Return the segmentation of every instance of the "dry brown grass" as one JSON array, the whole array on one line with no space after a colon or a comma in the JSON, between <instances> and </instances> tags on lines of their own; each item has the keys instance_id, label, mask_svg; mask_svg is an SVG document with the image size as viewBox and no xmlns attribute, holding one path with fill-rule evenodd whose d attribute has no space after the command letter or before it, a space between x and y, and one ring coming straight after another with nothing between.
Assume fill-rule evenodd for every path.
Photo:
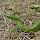
<instances>
[{"instance_id":1,"label":"dry brown grass","mask_svg":"<svg viewBox=\"0 0 40 40\"><path fill-rule=\"evenodd\" d=\"M40 2L32 1L31 2L28 0L29 1L19 0L14 0L16 1L12 0L3 0L5 1L1 1L0 4L0 40L40 40L40 33L39 35L40 31L39 29L38 31L34 33L32 32L33 33L29 32L31 33L26 33L21 30L15 22L9 19L4 15L8 14L12 14L19 18L22 22L24 26L29 26L27 27L31 26L30 27L34 25L34 23L38 20L40 20L40 12L38 10L37 12L35 8L35 10L32 9L28 6L26 5L30 5L33 4L31 5L35 4L39 5L40 3ZM7 8L8 8L8 9L7 10ZM22 12L21 13L21 11L22 11ZM10 26L10 27L9 28L9 26ZM31 39L32 38L34 39ZM40 1L40 0L39 0L39 1Z\"/></svg>"}]
</instances>

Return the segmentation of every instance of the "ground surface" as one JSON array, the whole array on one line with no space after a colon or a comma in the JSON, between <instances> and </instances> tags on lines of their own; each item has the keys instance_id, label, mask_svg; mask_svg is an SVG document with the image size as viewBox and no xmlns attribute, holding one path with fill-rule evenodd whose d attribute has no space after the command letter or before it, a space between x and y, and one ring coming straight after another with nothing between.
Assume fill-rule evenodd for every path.
<instances>
[{"instance_id":1,"label":"ground surface","mask_svg":"<svg viewBox=\"0 0 40 40\"><path fill-rule=\"evenodd\" d=\"M12 21L12 20L7 18L5 15L7 14L11 14L19 18L24 26L28 27L32 27L38 19L39 21L40 19L40 10L34 9L33 8L31 5L35 5L37 8L39 4L40 6L40 0L35 0L37 1L33 0L29 1L31 0L26 1L28 0L0 0L0 40L40 40L40 30L38 30L38 31L34 33L34 32L27 33L22 31L18 26L16 23L17 22ZM9 28L9 26L10 26L10 27Z\"/></svg>"}]
</instances>

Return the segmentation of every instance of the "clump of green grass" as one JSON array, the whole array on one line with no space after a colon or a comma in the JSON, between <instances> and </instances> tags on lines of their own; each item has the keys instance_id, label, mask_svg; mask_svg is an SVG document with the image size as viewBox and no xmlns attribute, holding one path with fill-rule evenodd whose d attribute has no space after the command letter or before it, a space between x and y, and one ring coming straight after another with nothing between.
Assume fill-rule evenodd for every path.
<instances>
[{"instance_id":1,"label":"clump of green grass","mask_svg":"<svg viewBox=\"0 0 40 40\"><path fill-rule=\"evenodd\" d=\"M4 9L12 11L14 13L22 13L22 10L20 9L14 8L14 9L7 7Z\"/></svg>"},{"instance_id":2,"label":"clump of green grass","mask_svg":"<svg viewBox=\"0 0 40 40\"><path fill-rule=\"evenodd\" d=\"M16 34L18 38L18 33L17 26L13 28L14 24L13 23L11 27L8 23L9 30L8 28L7 33L9 34L8 37L13 37L16 32Z\"/></svg>"},{"instance_id":3,"label":"clump of green grass","mask_svg":"<svg viewBox=\"0 0 40 40\"><path fill-rule=\"evenodd\" d=\"M9 30L7 32L10 34L7 36L12 37L14 36L14 32L15 32L18 38L18 31L16 26L13 30L13 24L12 26L8 25L9 26Z\"/></svg>"},{"instance_id":4,"label":"clump of green grass","mask_svg":"<svg viewBox=\"0 0 40 40\"><path fill-rule=\"evenodd\" d=\"M28 19L32 17L34 13L34 10L30 10L29 13L30 11L29 15L27 12L26 15L22 16L23 17L27 17Z\"/></svg>"},{"instance_id":5,"label":"clump of green grass","mask_svg":"<svg viewBox=\"0 0 40 40\"><path fill-rule=\"evenodd\" d=\"M40 6L38 7L33 7L33 9L37 9L35 10L40 12Z\"/></svg>"},{"instance_id":6,"label":"clump of green grass","mask_svg":"<svg viewBox=\"0 0 40 40\"><path fill-rule=\"evenodd\" d=\"M21 13L23 11L21 10L13 10L15 14L16 13Z\"/></svg>"},{"instance_id":7,"label":"clump of green grass","mask_svg":"<svg viewBox=\"0 0 40 40\"><path fill-rule=\"evenodd\" d=\"M12 26L8 25L9 26L9 30L6 32L9 32L9 37L11 37L13 32L14 32L13 28L13 24Z\"/></svg>"}]
</instances>

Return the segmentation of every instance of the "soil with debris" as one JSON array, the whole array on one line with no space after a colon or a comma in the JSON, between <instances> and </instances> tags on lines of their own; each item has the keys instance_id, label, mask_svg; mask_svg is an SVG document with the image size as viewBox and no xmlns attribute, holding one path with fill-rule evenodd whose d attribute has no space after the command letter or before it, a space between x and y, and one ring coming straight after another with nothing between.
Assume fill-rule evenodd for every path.
<instances>
[{"instance_id":1,"label":"soil with debris","mask_svg":"<svg viewBox=\"0 0 40 40\"><path fill-rule=\"evenodd\" d=\"M36 8L35 9L33 9L35 7L39 8L40 5L40 0L36 0L36 1L34 1L32 0L30 1L30 0L27 1L27 0L0 0L0 40L40 40L40 29L37 31L36 32L30 32L30 33L28 33L21 30L16 23L16 22L14 22L13 20L9 19L5 15L7 14L11 14L19 18L21 20L22 23L25 27L32 27L35 23L37 20L40 20L40 10L37 10ZM31 7L30 5L32 5ZM33 6L35 6L33 7Z\"/></svg>"}]
</instances>

